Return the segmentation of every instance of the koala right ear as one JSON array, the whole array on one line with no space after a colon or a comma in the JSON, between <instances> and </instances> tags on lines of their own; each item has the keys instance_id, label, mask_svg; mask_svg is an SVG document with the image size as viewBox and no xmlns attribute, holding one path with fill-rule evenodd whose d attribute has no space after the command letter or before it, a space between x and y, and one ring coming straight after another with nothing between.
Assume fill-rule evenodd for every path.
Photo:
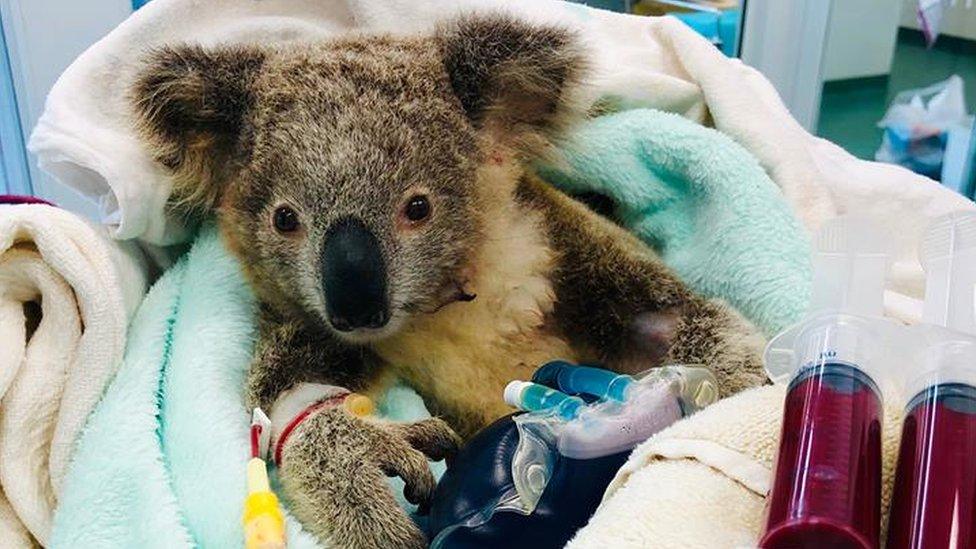
<instances>
[{"instance_id":1,"label":"koala right ear","mask_svg":"<svg viewBox=\"0 0 976 549\"><path fill-rule=\"evenodd\" d=\"M217 205L227 181L240 165L246 154L248 143L244 122L253 101L251 86L265 59L265 54L258 49L238 47L208 50L195 46L160 49L150 55L132 90L132 97L141 134L152 147L155 158L173 172L174 184L171 203L184 213L204 213Z\"/></svg>"},{"instance_id":2,"label":"koala right ear","mask_svg":"<svg viewBox=\"0 0 976 549\"><path fill-rule=\"evenodd\" d=\"M576 114L570 92L577 87L586 71L586 61L577 32L562 27L529 23L502 13L484 15L465 16L441 26L436 36L451 85L469 119L480 130L487 129L503 139L557 131Z\"/></svg>"}]
</instances>

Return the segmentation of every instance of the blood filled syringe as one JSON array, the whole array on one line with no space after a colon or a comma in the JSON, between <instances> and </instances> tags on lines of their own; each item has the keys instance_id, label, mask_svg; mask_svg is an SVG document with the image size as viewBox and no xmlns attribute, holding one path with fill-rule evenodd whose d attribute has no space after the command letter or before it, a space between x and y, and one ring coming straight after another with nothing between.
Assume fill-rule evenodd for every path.
<instances>
[{"instance_id":1,"label":"blood filled syringe","mask_svg":"<svg viewBox=\"0 0 976 549\"><path fill-rule=\"evenodd\" d=\"M804 321L773 339L766 350L766 368L773 381L788 383L780 442L760 545L764 548L877 548L880 526L882 396L878 385L886 365L886 342L890 339L891 323L881 318L883 291L888 262L884 235L867 221L841 217L828 223L818 235L814 257L814 280L811 312Z\"/></svg>"},{"instance_id":2,"label":"blood filled syringe","mask_svg":"<svg viewBox=\"0 0 976 549\"><path fill-rule=\"evenodd\" d=\"M976 546L976 318L973 313L976 293L976 213L955 213L936 220L924 236L919 255L927 274L923 323L909 329L913 337L907 339L904 395L907 401L890 515L887 545L889 549L967 548Z\"/></svg>"}]
</instances>

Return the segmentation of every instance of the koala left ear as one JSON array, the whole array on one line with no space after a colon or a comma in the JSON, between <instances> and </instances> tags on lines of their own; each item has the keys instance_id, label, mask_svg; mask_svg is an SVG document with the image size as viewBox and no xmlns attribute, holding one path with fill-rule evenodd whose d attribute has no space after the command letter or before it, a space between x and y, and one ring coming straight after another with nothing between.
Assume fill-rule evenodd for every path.
<instances>
[{"instance_id":1,"label":"koala left ear","mask_svg":"<svg viewBox=\"0 0 976 549\"><path fill-rule=\"evenodd\" d=\"M265 54L256 48L230 47L208 50L195 45L157 50L149 56L131 92L139 130L151 146L155 158L172 171L174 184L171 202L183 213L205 213L216 206L226 184L245 155L248 140L245 121L253 101L251 84L263 65Z\"/></svg>"},{"instance_id":2,"label":"koala left ear","mask_svg":"<svg viewBox=\"0 0 976 549\"><path fill-rule=\"evenodd\" d=\"M466 113L477 128L510 135L553 130L572 109L569 100L570 92L585 72L585 59L575 33L565 28L536 25L504 15L463 17L441 28L437 34L442 57L453 89Z\"/></svg>"}]
</instances>

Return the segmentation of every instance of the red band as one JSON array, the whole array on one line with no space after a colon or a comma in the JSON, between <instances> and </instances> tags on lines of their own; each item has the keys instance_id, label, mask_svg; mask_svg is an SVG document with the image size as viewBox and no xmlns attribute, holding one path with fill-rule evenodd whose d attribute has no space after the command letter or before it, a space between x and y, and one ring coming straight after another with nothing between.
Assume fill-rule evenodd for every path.
<instances>
[{"instance_id":1,"label":"red band","mask_svg":"<svg viewBox=\"0 0 976 549\"><path fill-rule=\"evenodd\" d=\"M261 424L251 424L250 433L251 457L264 457L259 455L260 451L260 438L263 428Z\"/></svg>"},{"instance_id":2,"label":"red band","mask_svg":"<svg viewBox=\"0 0 976 549\"><path fill-rule=\"evenodd\" d=\"M0 204L18 205L31 204L41 204L43 205L56 206L52 203L38 197L23 195L18 195L0 194Z\"/></svg>"},{"instance_id":3,"label":"red band","mask_svg":"<svg viewBox=\"0 0 976 549\"><path fill-rule=\"evenodd\" d=\"M275 464L280 466L281 462L283 448L288 438L292 433L301 423L315 412L324 408L331 408L337 406L343 402L351 393L345 392L315 403L307 407L287 424L277 438L274 450L274 460Z\"/></svg>"}]
</instances>

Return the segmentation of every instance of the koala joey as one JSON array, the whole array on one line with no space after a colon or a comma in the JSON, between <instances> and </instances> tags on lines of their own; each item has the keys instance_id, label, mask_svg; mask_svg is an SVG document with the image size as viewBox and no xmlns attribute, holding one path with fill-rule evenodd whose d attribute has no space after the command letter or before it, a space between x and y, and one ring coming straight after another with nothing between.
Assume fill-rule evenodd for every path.
<instances>
[{"instance_id":1,"label":"koala joey","mask_svg":"<svg viewBox=\"0 0 976 549\"><path fill-rule=\"evenodd\" d=\"M423 37L357 36L299 45L170 47L151 53L133 88L134 111L148 148L173 175L173 211L195 216L214 214L228 247L239 259L259 302L259 334L247 392L250 404L268 409L280 394L302 382L317 382L374 395L399 378L415 389L438 419L399 424L355 417L338 408L322 408L300 424L299 432L286 441L280 471L286 499L307 530L342 547L423 546L423 535L396 505L384 478L388 474L404 477L408 500L425 503L435 487L424 454L435 459L449 455L463 438L510 411L500 397L508 380L529 378L537 365L554 358L599 362L628 373L661 363L703 363L714 369L724 395L763 383L760 333L723 302L694 295L647 246L619 227L541 181L523 161L575 120L573 96L585 74L585 59L575 34L562 28L532 25L499 15L461 18Z\"/></svg>"}]
</instances>

